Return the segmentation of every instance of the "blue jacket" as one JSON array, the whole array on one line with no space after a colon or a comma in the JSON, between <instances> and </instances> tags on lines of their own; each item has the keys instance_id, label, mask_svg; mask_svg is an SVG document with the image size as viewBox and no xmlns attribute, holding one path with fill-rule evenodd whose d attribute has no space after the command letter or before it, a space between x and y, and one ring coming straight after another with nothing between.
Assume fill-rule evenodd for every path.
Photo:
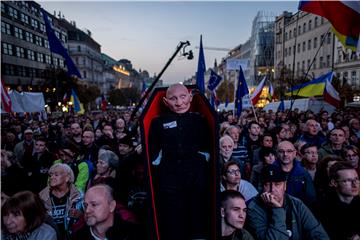
<instances>
[{"instance_id":1,"label":"blue jacket","mask_svg":"<svg viewBox=\"0 0 360 240\"><path fill-rule=\"evenodd\" d=\"M314 204L316 200L316 193L315 188L310 175L309 174L301 165L301 164L298 160L294 159L294 162L292 170L288 173L287 174L287 188L286 193L287 193L292 196L296 197L300 199L308 206L310 206ZM278 159L274 164L280 167L280 162Z\"/></svg>"}]
</instances>

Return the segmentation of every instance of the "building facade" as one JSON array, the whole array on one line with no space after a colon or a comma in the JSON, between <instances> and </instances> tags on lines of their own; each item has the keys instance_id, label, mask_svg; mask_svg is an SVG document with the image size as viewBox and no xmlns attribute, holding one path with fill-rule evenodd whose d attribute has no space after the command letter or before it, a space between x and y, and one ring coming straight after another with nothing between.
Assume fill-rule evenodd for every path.
<instances>
[{"instance_id":1,"label":"building facade","mask_svg":"<svg viewBox=\"0 0 360 240\"><path fill-rule=\"evenodd\" d=\"M24 90L31 90L31 87L43 85L49 77L47 69L65 69L64 60L61 56L50 52L45 26L42 14L40 10L40 5L32 1L1 1L1 75L4 82L7 86ZM49 21L53 28L56 35L66 48L67 46L68 37L66 29L60 26L58 20L52 15L48 13Z\"/></svg>"}]
</instances>

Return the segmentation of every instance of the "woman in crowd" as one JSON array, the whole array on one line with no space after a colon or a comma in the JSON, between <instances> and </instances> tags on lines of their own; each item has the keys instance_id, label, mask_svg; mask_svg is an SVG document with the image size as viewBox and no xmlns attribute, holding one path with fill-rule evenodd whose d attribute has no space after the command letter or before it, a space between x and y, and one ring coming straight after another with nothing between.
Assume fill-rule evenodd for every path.
<instances>
[{"instance_id":1,"label":"woman in crowd","mask_svg":"<svg viewBox=\"0 0 360 240\"><path fill-rule=\"evenodd\" d=\"M40 197L44 203L45 207L49 214L54 220L59 230L60 234L61 240L65 239L69 239L69 236L72 230L72 225L79 219L82 214L82 209L81 204L82 200L82 196L73 183L74 181L74 175L72 170L67 164L57 163L50 168L49 173L49 185L39 193Z\"/></svg>"},{"instance_id":2,"label":"woman in crowd","mask_svg":"<svg viewBox=\"0 0 360 240\"><path fill-rule=\"evenodd\" d=\"M119 159L117 155L113 152L109 150L101 149L100 149L96 166L96 173L94 177L89 181L88 188L94 185L99 184L106 184L114 188L115 186L116 169L118 168L119 163Z\"/></svg>"},{"instance_id":3,"label":"woman in crowd","mask_svg":"<svg viewBox=\"0 0 360 240\"><path fill-rule=\"evenodd\" d=\"M229 161L224 164L222 171L222 174L221 191L230 190L234 190L239 192L242 193L245 198L245 202L249 200L258 194L258 193L254 186L249 182L245 180L241 179L241 175L239 166L238 165L235 161Z\"/></svg>"},{"instance_id":4,"label":"woman in crowd","mask_svg":"<svg viewBox=\"0 0 360 240\"><path fill-rule=\"evenodd\" d=\"M41 239L52 240L57 240L57 235L56 230L50 225L46 221L46 211L41 201L38 196L33 193L29 191L22 191L24 192L19 192L14 195L6 200L1 210L2 220L2 234L1 239L6 240L20 239L23 240L37 240Z\"/></svg>"},{"instance_id":5,"label":"woman in crowd","mask_svg":"<svg viewBox=\"0 0 360 240\"><path fill-rule=\"evenodd\" d=\"M250 180L251 184L260 192L262 192L262 185L260 179L260 174L264 166L273 164L275 161L275 150L272 148L266 147L262 147L259 153L259 162L257 165L253 166L251 175Z\"/></svg>"}]
</instances>

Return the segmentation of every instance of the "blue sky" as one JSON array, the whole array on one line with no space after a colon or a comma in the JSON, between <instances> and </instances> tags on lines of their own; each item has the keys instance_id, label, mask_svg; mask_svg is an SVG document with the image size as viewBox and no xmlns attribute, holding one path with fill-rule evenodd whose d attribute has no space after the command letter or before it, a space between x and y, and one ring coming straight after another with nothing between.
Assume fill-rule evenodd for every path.
<instances>
[{"instance_id":1,"label":"blue sky","mask_svg":"<svg viewBox=\"0 0 360 240\"><path fill-rule=\"evenodd\" d=\"M296 12L298 2L292 1L263 2L259 1L245 2L194 2L190 1L180 2L123 2L119 1L105 2L73 2L68 1L58 2L49 1L45 2L39 2L48 12L61 11L67 20L76 21L77 27L81 29L87 28L92 32L92 36L101 46L102 52L117 60L124 58L129 59L136 70L143 69L148 70L150 74L159 73L165 64L174 52L179 42L189 40L192 45L187 49L192 49L194 53L194 59L190 61L176 57L162 77L165 83L182 81L193 75L197 69L198 51L194 46L199 46L200 34L203 34L203 45L209 47L232 48L246 41L250 37L252 22L258 11L264 11L278 15L285 11ZM226 56L226 52L221 51L205 50L206 67L212 67L215 59L219 62Z\"/></svg>"}]
</instances>

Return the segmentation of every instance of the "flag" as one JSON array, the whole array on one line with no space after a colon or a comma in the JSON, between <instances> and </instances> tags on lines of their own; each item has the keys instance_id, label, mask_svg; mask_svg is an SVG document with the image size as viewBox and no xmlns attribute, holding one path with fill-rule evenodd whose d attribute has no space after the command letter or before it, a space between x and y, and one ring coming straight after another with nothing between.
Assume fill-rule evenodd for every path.
<instances>
[{"instance_id":1,"label":"flag","mask_svg":"<svg viewBox=\"0 0 360 240\"><path fill-rule=\"evenodd\" d=\"M283 112L285 111L285 104L283 99L281 99L278 109L278 111Z\"/></svg>"},{"instance_id":2,"label":"flag","mask_svg":"<svg viewBox=\"0 0 360 240\"><path fill-rule=\"evenodd\" d=\"M348 36L354 39L358 39L360 32L360 1L342 1L338 0L334 1L325 1L311 0L309 1L299 1L299 10L315 14L326 18L333 26L336 30L343 35Z\"/></svg>"},{"instance_id":3,"label":"flag","mask_svg":"<svg viewBox=\"0 0 360 240\"><path fill-rule=\"evenodd\" d=\"M329 73L322 75L319 77L308 82L292 87L289 92L288 92L284 95L290 96L291 94L294 96L299 96L308 97L315 96L319 96L323 95L326 80L329 80L331 83L332 75L333 77L333 72L329 72Z\"/></svg>"},{"instance_id":4,"label":"flag","mask_svg":"<svg viewBox=\"0 0 360 240\"><path fill-rule=\"evenodd\" d=\"M326 83L324 93L324 100L337 108L341 107L340 106L341 100L339 94L332 85L330 81L326 81Z\"/></svg>"},{"instance_id":5,"label":"flag","mask_svg":"<svg viewBox=\"0 0 360 240\"><path fill-rule=\"evenodd\" d=\"M263 88L265 84L266 78L266 76L264 76L262 80L256 88L253 93L250 100L251 100L253 106L256 105L256 104L260 98L262 91Z\"/></svg>"},{"instance_id":6,"label":"flag","mask_svg":"<svg viewBox=\"0 0 360 240\"><path fill-rule=\"evenodd\" d=\"M358 45L359 38L355 39L354 39L349 36L342 35L342 34L337 31L336 30L336 29L332 27L332 31L334 32L338 39L342 44L344 47L345 48L350 49L355 52L356 52L357 48L357 43Z\"/></svg>"},{"instance_id":7,"label":"flag","mask_svg":"<svg viewBox=\"0 0 360 240\"><path fill-rule=\"evenodd\" d=\"M198 87L201 93L204 93L205 91L205 73L206 69L204 53L203 49L202 40L202 34L200 37L200 46L199 53L198 66L196 76L196 84Z\"/></svg>"},{"instance_id":8,"label":"flag","mask_svg":"<svg viewBox=\"0 0 360 240\"><path fill-rule=\"evenodd\" d=\"M244 96L249 94L248 86L247 85L243 72L241 65L240 68L238 83L236 93L236 98L235 102L236 114L237 117L240 117L242 109L242 99Z\"/></svg>"},{"instance_id":9,"label":"flag","mask_svg":"<svg viewBox=\"0 0 360 240\"><path fill-rule=\"evenodd\" d=\"M273 86L271 82L269 82L269 90L268 97L269 101L272 101L272 99L274 95L274 90Z\"/></svg>"},{"instance_id":10,"label":"flag","mask_svg":"<svg viewBox=\"0 0 360 240\"><path fill-rule=\"evenodd\" d=\"M66 49L62 44L58 38L57 38L53 29L52 28L48 19L48 15L47 15L45 10L41 9L43 16L43 18L45 23L46 33L48 38L50 49L51 52L56 53L60 55L65 59L65 63L67 67L68 72L67 72L69 76L74 75L80 78L81 78L81 75L71 58L68 54Z\"/></svg>"},{"instance_id":11,"label":"flag","mask_svg":"<svg viewBox=\"0 0 360 240\"><path fill-rule=\"evenodd\" d=\"M12 104L11 99L8 93L8 92L5 87L2 78L1 81L1 109L6 112L11 112L12 108Z\"/></svg>"},{"instance_id":12,"label":"flag","mask_svg":"<svg viewBox=\"0 0 360 240\"><path fill-rule=\"evenodd\" d=\"M229 103L229 98L230 97L226 96L225 105L225 107L226 109Z\"/></svg>"},{"instance_id":13,"label":"flag","mask_svg":"<svg viewBox=\"0 0 360 240\"><path fill-rule=\"evenodd\" d=\"M76 93L74 89L71 90L71 95L70 100L73 104L74 108L74 111L77 113L83 114L84 113L84 109L82 103L81 104Z\"/></svg>"},{"instance_id":14,"label":"flag","mask_svg":"<svg viewBox=\"0 0 360 240\"><path fill-rule=\"evenodd\" d=\"M210 101L210 105L215 108L215 99L216 97L214 91L212 91L211 94Z\"/></svg>"},{"instance_id":15,"label":"flag","mask_svg":"<svg viewBox=\"0 0 360 240\"><path fill-rule=\"evenodd\" d=\"M105 112L107 108L107 102L104 94L102 94L101 99L102 99L101 104L101 108L103 112Z\"/></svg>"},{"instance_id":16,"label":"flag","mask_svg":"<svg viewBox=\"0 0 360 240\"><path fill-rule=\"evenodd\" d=\"M211 69L210 71L211 73L210 72L210 77L207 88L211 91L214 91L221 81L222 79L223 78L216 73L216 72Z\"/></svg>"}]
</instances>

